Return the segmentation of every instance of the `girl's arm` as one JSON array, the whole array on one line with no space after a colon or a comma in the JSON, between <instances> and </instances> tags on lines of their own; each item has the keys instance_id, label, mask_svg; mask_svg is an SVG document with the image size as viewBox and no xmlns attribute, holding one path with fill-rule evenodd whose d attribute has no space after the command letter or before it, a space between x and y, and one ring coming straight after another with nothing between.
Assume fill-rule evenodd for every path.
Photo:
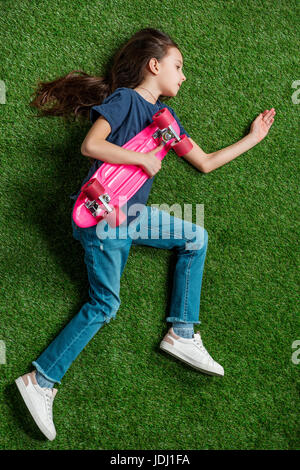
<instances>
[{"instance_id":1,"label":"girl's arm","mask_svg":"<svg viewBox=\"0 0 300 470\"><path fill-rule=\"evenodd\" d=\"M191 139L190 139L193 145L193 149L183 157L203 173L208 173L222 166L243 153L244 153L260 142L267 134L274 120L275 111L273 107L270 111L266 110L262 113L258 115L256 119L252 123L249 134L244 137L237 142L227 147L209 154L207 154Z\"/></svg>"},{"instance_id":2,"label":"girl's arm","mask_svg":"<svg viewBox=\"0 0 300 470\"><path fill-rule=\"evenodd\" d=\"M161 160L154 155L162 149L163 145L161 144L155 149L149 152L144 153L132 151L111 143L106 140L111 131L111 127L108 121L101 116L95 122L85 138L81 146L81 153L86 156L103 161L108 163L117 164L136 165L142 167L149 177L153 177L161 168Z\"/></svg>"},{"instance_id":3,"label":"girl's arm","mask_svg":"<svg viewBox=\"0 0 300 470\"><path fill-rule=\"evenodd\" d=\"M105 140L110 133L111 129L109 122L100 116L95 122L87 134L81 146L81 153L85 156L115 164L121 164L136 165L141 162L138 160L139 154L136 152L125 149L117 145L111 143Z\"/></svg>"}]
</instances>

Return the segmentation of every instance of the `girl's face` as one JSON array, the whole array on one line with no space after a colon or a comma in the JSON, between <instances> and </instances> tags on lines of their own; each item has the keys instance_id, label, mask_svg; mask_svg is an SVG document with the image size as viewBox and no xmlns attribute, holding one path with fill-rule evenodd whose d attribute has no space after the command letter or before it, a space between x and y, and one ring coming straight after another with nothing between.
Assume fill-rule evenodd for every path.
<instances>
[{"instance_id":1,"label":"girl's face","mask_svg":"<svg viewBox=\"0 0 300 470\"><path fill-rule=\"evenodd\" d=\"M176 96L179 89L181 85L186 78L182 71L183 64L183 60L182 55L178 49L174 47L169 49L168 53L162 60L159 64L160 71L157 78L158 80L158 84L161 90L161 94L164 96Z\"/></svg>"}]
</instances>

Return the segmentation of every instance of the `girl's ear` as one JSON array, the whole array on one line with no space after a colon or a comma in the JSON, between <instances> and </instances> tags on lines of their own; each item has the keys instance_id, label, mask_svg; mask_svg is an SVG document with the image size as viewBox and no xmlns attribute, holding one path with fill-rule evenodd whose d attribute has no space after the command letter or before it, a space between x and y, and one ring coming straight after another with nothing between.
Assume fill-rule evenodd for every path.
<instances>
[{"instance_id":1,"label":"girl's ear","mask_svg":"<svg viewBox=\"0 0 300 470\"><path fill-rule=\"evenodd\" d=\"M159 70L159 63L157 59L155 58L151 58L148 64L149 68L153 73L157 73Z\"/></svg>"}]
</instances>

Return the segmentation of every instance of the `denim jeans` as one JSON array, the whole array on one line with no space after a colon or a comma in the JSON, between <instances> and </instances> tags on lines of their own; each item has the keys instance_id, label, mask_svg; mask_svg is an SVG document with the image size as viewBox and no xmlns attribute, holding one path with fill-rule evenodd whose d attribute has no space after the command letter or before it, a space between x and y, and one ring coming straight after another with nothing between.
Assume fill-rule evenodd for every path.
<instances>
[{"instance_id":1,"label":"denim jeans","mask_svg":"<svg viewBox=\"0 0 300 470\"><path fill-rule=\"evenodd\" d=\"M172 216L164 211L145 205L139 216L127 226L122 225L112 230L104 220L96 226L85 228L79 228L72 219L73 237L80 242L85 252L84 259L87 268L90 300L84 304L78 313L65 327L37 359L32 363L46 378L59 383L62 378L72 363L87 344L102 326L115 317L120 306L120 279L128 258L131 245L145 245L162 249L170 249L176 251L176 264L174 274L170 310L166 322L175 322L200 324L199 315L202 280L208 241L207 231L198 225Z\"/></svg>"}]
</instances>

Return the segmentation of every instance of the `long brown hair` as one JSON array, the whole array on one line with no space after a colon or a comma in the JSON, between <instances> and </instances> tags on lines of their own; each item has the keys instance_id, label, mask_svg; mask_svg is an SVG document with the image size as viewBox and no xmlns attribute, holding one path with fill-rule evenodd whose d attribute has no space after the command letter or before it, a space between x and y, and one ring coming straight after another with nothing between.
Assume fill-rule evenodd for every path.
<instances>
[{"instance_id":1,"label":"long brown hair","mask_svg":"<svg viewBox=\"0 0 300 470\"><path fill-rule=\"evenodd\" d=\"M145 69L150 59L154 57L160 62L167 53L170 47L175 47L179 49L178 45L165 33L159 30L151 28L145 28L135 33L123 47L115 54L111 70L103 76L90 75L80 70L74 70L64 76L49 82L38 82L36 91L34 93L34 98L29 105L36 108L42 113L35 117L50 116L62 116L66 118L74 117L74 119L82 118L89 119L89 109L96 104L101 104L104 99L120 87L135 88L143 81ZM168 99L170 98L161 96L160 99Z\"/></svg>"}]
</instances>

